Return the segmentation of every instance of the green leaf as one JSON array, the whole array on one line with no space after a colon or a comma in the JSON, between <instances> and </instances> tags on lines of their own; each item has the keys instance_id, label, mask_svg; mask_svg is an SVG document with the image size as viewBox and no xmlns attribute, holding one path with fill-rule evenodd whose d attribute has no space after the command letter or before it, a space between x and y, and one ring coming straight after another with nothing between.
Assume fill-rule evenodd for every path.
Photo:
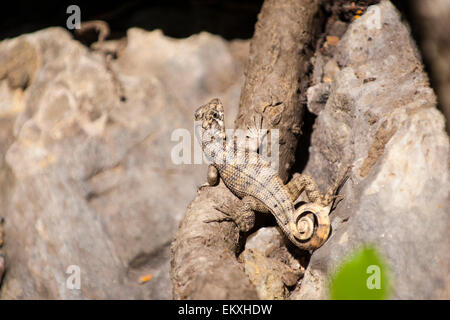
<instances>
[{"instance_id":1,"label":"green leaf","mask_svg":"<svg viewBox=\"0 0 450 320\"><path fill-rule=\"evenodd\" d=\"M373 246L364 246L356 251L343 261L337 271L333 276L330 283L330 291L331 299L340 300L378 300L387 299L389 294L390 288L386 265L383 259Z\"/></svg>"}]
</instances>

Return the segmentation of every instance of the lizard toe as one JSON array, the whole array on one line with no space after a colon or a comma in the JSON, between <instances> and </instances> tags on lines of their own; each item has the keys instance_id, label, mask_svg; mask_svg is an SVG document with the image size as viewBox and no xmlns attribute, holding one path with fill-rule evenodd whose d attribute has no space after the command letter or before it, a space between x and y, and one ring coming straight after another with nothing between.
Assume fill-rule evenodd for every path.
<instances>
[{"instance_id":1,"label":"lizard toe","mask_svg":"<svg viewBox=\"0 0 450 320\"><path fill-rule=\"evenodd\" d=\"M255 224L255 216L253 212L249 213L240 215L235 221L236 224L241 232L247 232L251 230Z\"/></svg>"}]
</instances>

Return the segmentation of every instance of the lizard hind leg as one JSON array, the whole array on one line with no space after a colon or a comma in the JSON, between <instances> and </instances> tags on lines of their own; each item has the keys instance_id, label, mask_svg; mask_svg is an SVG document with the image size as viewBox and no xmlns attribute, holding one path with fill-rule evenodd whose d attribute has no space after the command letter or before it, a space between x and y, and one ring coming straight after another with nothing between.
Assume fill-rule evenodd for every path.
<instances>
[{"instance_id":1,"label":"lizard hind leg","mask_svg":"<svg viewBox=\"0 0 450 320\"><path fill-rule=\"evenodd\" d=\"M224 218L205 221L208 222L233 221L237 226L241 232L246 232L253 228L255 224L255 211L266 212L267 210L265 206L259 201L253 197L249 196L245 196L240 200L236 198L234 202L230 205L225 203L215 207L215 209L223 213L225 216Z\"/></svg>"},{"instance_id":2,"label":"lizard hind leg","mask_svg":"<svg viewBox=\"0 0 450 320\"><path fill-rule=\"evenodd\" d=\"M317 185L311 176L304 174L294 174L293 178L285 186L292 200L294 203L304 190L310 202L318 203L326 205L325 200L326 196L322 195Z\"/></svg>"},{"instance_id":3,"label":"lizard hind leg","mask_svg":"<svg viewBox=\"0 0 450 320\"><path fill-rule=\"evenodd\" d=\"M336 193L341 186L345 183L349 176L348 173L352 166L349 166L341 177L338 178L333 185L331 185L326 194L322 194L316 183L312 177L306 174L295 174L291 180L285 186L293 202L295 202L304 190L310 202L316 203L322 206L326 207L333 203L334 200L343 196L336 195Z\"/></svg>"},{"instance_id":4,"label":"lizard hind leg","mask_svg":"<svg viewBox=\"0 0 450 320\"><path fill-rule=\"evenodd\" d=\"M306 203L298 208L295 213L294 220L294 237L301 241L298 245L301 249L308 250L315 250L324 244L329 235L331 227L330 225L329 214L331 206L323 206L317 203Z\"/></svg>"},{"instance_id":5,"label":"lizard hind leg","mask_svg":"<svg viewBox=\"0 0 450 320\"><path fill-rule=\"evenodd\" d=\"M351 165L349 166L348 166L344 173L336 180L334 184L330 186L327 192L323 198L323 205L327 205L331 204L334 200L344 198L344 196L342 195L338 195L336 194L338 190L342 187L349 177L349 172L353 166Z\"/></svg>"}]
</instances>

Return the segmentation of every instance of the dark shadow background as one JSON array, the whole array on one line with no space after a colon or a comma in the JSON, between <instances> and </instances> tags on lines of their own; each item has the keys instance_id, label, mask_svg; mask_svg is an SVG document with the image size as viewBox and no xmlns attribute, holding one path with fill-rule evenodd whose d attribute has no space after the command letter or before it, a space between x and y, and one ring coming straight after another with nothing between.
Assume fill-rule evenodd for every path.
<instances>
[{"instance_id":1,"label":"dark shadow background","mask_svg":"<svg viewBox=\"0 0 450 320\"><path fill-rule=\"evenodd\" d=\"M69 16L66 12L67 7L72 4L76 4L81 8L81 21L96 20L105 20L110 25L111 33L111 38L119 38L125 36L127 29L131 27L139 27L147 30L162 29L165 35L176 38L183 38L204 31L219 35L227 39L248 39L252 37L257 16L263 1L259 0L228 1L206 0L163 0L147 1L141 0L119 1L59 1L55 0L47 1L29 1L17 0L8 4L8 9L2 3L0 17L0 39L15 37L21 34L33 32L47 27L54 26L66 27L66 21Z\"/></svg>"},{"instance_id":2,"label":"dark shadow background","mask_svg":"<svg viewBox=\"0 0 450 320\"><path fill-rule=\"evenodd\" d=\"M109 24L111 31L109 39L116 39L126 36L126 30L132 27L137 27L147 30L161 29L165 35L176 38L183 38L204 31L219 35L228 40L235 39L251 39L258 14L262 5L262 0L158 0L150 1L140 0L120 1L114 0L105 2L101 1L59 1L55 0L39 1L32 1L16 0L0 3L0 41L6 38L11 38L52 26L66 27L66 21L69 16L66 12L68 5L77 4L81 10L81 21L98 20L104 20ZM410 25L413 36L417 43L420 50L424 51L424 29L417 16L412 13L413 1L409 0L394 0L392 1L401 12L403 17ZM438 85L438 75L433 73L431 67L433 63L426 54L422 54L427 72L430 76L431 86L436 89ZM439 103L438 107L448 116L449 112L446 108L450 108Z\"/></svg>"},{"instance_id":3,"label":"dark shadow background","mask_svg":"<svg viewBox=\"0 0 450 320\"><path fill-rule=\"evenodd\" d=\"M0 40L19 36L20 34L33 32L45 28L53 26L65 27L68 16L66 10L69 5L76 4L81 8L81 21L96 20L104 20L110 25L111 33L110 38L119 38L125 36L127 29L131 27L139 27L147 30L162 29L165 35L176 38L184 38L196 33L204 31L219 35L228 40L233 39L248 39L252 37L254 28L263 0L156 0L150 1L140 0L120 1L114 0L105 2L92 0L88 1L60 1L56 0L34 1L15 0L2 3L0 7ZM394 0L393 2L402 12L411 25L417 41L421 38L420 29L415 28L414 18L410 12L410 1Z\"/></svg>"}]
</instances>

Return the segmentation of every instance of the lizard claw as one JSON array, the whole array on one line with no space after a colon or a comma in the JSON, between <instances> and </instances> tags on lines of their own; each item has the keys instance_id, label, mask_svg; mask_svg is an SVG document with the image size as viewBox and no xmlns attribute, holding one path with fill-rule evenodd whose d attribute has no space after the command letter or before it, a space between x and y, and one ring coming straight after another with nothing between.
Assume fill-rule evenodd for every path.
<instances>
[{"instance_id":1,"label":"lizard claw","mask_svg":"<svg viewBox=\"0 0 450 320\"><path fill-rule=\"evenodd\" d=\"M224 203L215 207L213 208L223 213L224 217L210 220L207 222L220 222L227 221L234 222L238 228L242 232L248 232L254 226L255 220L255 213L251 210L247 210L241 211L239 215L235 215L236 209L234 206Z\"/></svg>"},{"instance_id":2,"label":"lizard claw","mask_svg":"<svg viewBox=\"0 0 450 320\"><path fill-rule=\"evenodd\" d=\"M216 210L221 212L227 216L231 216L230 213L232 210L231 206L226 203L222 203L222 204L214 206L213 208Z\"/></svg>"},{"instance_id":3,"label":"lizard claw","mask_svg":"<svg viewBox=\"0 0 450 320\"><path fill-rule=\"evenodd\" d=\"M222 217L224 218L219 218L203 220L204 223L219 222L224 222L226 221L233 222L232 218L228 217Z\"/></svg>"},{"instance_id":4,"label":"lizard claw","mask_svg":"<svg viewBox=\"0 0 450 320\"><path fill-rule=\"evenodd\" d=\"M213 206L214 209L223 213L224 217L220 218L211 219L205 220L202 222L209 223L214 222L233 221L230 214L229 215L230 209L230 208L227 204L223 203L223 204L217 206Z\"/></svg>"},{"instance_id":5,"label":"lizard claw","mask_svg":"<svg viewBox=\"0 0 450 320\"><path fill-rule=\"evenodd\" d=\"M333 202L337 204L336 205L340 203L343 199L344 201L345 195L343 194L340 194L336 195Z\"/></svg>"},{"instance_id":6,"label":"lizard claw","mask_svg":"<svg viewBox=\"0 0 450 320\"><path fill-rule=\"evenodd\" d=\"M318 202L323 206L326 207L333 204L337 201L339 202L343 200L346 197L342 194L337 194L335 195L326 195L323 201L322 202Z\"/></svg>"}]
</instances>

